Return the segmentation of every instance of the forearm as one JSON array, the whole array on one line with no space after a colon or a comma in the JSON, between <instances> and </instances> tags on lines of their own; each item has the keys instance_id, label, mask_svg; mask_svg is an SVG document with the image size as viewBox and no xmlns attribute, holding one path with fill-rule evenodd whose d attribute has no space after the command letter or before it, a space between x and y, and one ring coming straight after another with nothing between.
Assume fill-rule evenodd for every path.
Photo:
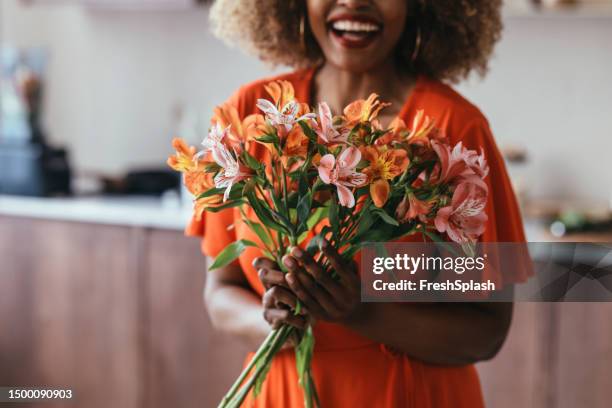
<instances>
[{"instance_id":1,"label":"forearm","mask_svg":"<svg viewBox=\"0 0 612 408\"><path fill-rule=\"evenodd\" d=\"M356 317L346 322L348 326L364 336L389 346L412 357L428 363L446 365L462 365L492 358L502 345L507 333L511 317L512 304L478 304L456 303L419 304L374 303L364 303Z\"/></svg>"},{"instance_id":2,"label":"forearm","mask_svg":"<svg viewBox=\"0 0 612 408\"><path fill-rule=\"evenodd\" d=\"M224 280L218 276L231 271L212 271L207 278L204 297L207 310L213 325L219 331L244 339L247 344L252 347L257 347L270 331L270 327L263 318L263 309L260 297L255 293L243 282L231 280ZM234 276L238 276L242 271L234 271Z\"/></svg>"}]
</instances>

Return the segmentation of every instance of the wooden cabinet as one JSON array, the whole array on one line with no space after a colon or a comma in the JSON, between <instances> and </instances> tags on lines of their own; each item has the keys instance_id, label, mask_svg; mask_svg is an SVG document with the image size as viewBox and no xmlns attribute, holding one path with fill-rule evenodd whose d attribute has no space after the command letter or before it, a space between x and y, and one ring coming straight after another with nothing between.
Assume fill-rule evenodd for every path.
<instances>
[{"instance_id":1,"label":"wooden cabinet","mask_svg":"<svg viewBox=\"0 0 612 408\"><path fill-rule=\"evenodd\" d=\"M0 367L0 385L14 385L72 387L79 406L98 407L137 407L144 396L144 389L140 381L144 369L141 344L143 336L138 299L143 295L130 251L131 233L130 229L48 221L31 221L23 219L1 217L0 222ZM49 407L62 405L49 403Z\"/></svg>"},{"instance_id":2,"label":"wooden cabinet","mask_svg":"<svg viewBox=\"0 0 612 408\"><path fill-rule=\"evenodd\" d=\"M246 351L236 342L215 333L208 322L202 301L205 267L197 240L185 238L180 232L88 224L0 217L0 385L69 387L75 391L76 406L91 408L122 407L214 407L239 371ZM60 407L66 404L45 403L45 407Z\"/></svg>"}]
</instances>

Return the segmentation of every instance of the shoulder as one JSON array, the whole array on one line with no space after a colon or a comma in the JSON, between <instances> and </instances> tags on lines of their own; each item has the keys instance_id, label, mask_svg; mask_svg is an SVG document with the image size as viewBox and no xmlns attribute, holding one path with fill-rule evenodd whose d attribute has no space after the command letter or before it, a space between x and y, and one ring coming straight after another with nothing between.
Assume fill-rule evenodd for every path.
<instances>
[{"instance_id":1,"label":"shoulder","mask_svg":"<svg viewBox=\"0 0 612 408\"><path fill-rule=\"evenodd\" d=\"M450 86L442 82L436 80L425 78L421 78L415 87L414 96L414 101L415 109L423 109L425 113L435 119L438 125L448 133L451 138L455 138L464 133L469 129L478 128L489 131L489 124L487 119L478 107Z\"/></svg>"},{"instance_id":2,"label":"shoulder","mask_svg":"<svg viewBox=\"0 0 612 408\"><path fill-rule=\"evenodd\" d=\"M237 107L241 116L245 116L254 113L256 101L260 98L264 98L268 96L266 92L265 87L268 83L276 81L286 81L291 83L295 90L297 100L306 97L305 93L308 91L309 81L313 71L309 69L304 69L262 78L243 85L237 89L231 97L229 101Z\"/></svg>"}]
</instances>

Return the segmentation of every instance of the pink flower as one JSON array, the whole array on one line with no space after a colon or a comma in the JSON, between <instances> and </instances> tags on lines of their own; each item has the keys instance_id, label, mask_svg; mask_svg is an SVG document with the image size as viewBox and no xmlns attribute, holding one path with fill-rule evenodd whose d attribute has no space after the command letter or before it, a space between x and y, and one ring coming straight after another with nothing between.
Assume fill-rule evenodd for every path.
<instances>
[{"instance_id":1,"label":"pink flower","mask_svg":"<svg viewBox=\"0 0 612 408\"><path fill-rule=\"evenodd\" d=\"M215 162L222 168L214 178L214 183L216 188L225 188L223 199L224 203L229 197L233 184L245 179L249 177L251 173L249 169L239 163L236 159L224 145L220 145L212 149L212 155Z\"/></svg>"},{"instance_id":2,"label":"pink flower","mask_svg":"<svg viewBox=\"0 0 612 408\"><path fill-rule=\"evenodd\" d=\"M265 113L266 117L272 126L276 127L280 137L282 137L290 132L296 123L302 120L307 120L314 119L315 115L312 113L307 113L298 117L300 110L300 106L297 102L293 100L287 103L279 110L279 108L271 102L265 99L258 99L256 106Z\"/></svg>"},{"instance_id":3,"label":"pink flower","mask_svg":"<svg viewBox=\"0 0 612 408\"><path fill-rule=\"evenodd\" d=\"M316 126L315 130L318 136L327 144L337 144L346 143L348 137L348 133L340 133L333 124L333 119L330 108L327 103L323 102L319 104L319 124Z\"/></svg>"},{"instance_id":4,"label":"pink flower","mask_svg":"<svg viewBox=\"0 0 612 408\"><path fill-rule=\"evenodd\" d=\"M319 175L322 181L326 184L332 184L336 186L340 204L351 209L355 204L355 199L352 192L348 187L358 187L364 185L367 181L367 176L362 173L356 172L355 169L361 159L361 152L356 148L351 146L343 150L339 155L337 159L331 154L327 154L322 157L318 169Z\"/></svg>"},{"instance_id":5,"label":"pink flower","mask_svg":"<svg viewBox=\"0 0 612 408\"><path fill-rule=\"evenodd\" d=\"M479 156L476 151L472 150L469 151L465 158L465 161L468 167L478 176L483 179L488 175L489 171L489 167L485 158L484 152L481 148L481 153Z\"/></svg>"},{"instance_id":6,"label":"pink flower","mask_svg":"<svg viewBox=\"0 0 612 408\"><path fill-rule=\"evenodd\" d=\"M435 141L432 141L432 146L440 161L439 172L436 182L442 183L451 181L462 174L468 167L466 163L466 159L468 150L463 148L461 141L451 149L450 145L443 143L439 143Z\"/></svg>"},{"instance_id":7,"label":"pink flower","mask_svg":"<svg viewBox=\"0 0 612 408\"><path fill-rule=\"evenodd\" d=\"M450 205L442 208L438 210L434 223L437 230L441 233L446 233L452 241L462 244L470 242L475 242L484 231L486 222L488 218L484 210L487 201L488 191L487 185L477 176L471 176L462 181L455 189Z\"/></svg>"}]
</instances>

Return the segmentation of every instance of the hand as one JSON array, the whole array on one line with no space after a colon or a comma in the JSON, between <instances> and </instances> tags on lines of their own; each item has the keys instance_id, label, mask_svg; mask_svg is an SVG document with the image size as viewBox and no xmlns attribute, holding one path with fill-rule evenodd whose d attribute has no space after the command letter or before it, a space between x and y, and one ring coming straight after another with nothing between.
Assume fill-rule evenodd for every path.
<instances>
[{"instance_id":1,"label":"hand","mask_svg":"<svg viewBox=\"0 0 612 408\"><path fill-rule=\"evenodd\" d=\"M262 302L264 310L263 315L265 320L270 324L273 329L277 329L284 324L288 324L302 330L306 328L308 323L308 317L304 311L296 316L295 311L297 303L297 298L293 292L289 289L285 279L285 274L281 271L277 264L269 259L260 257L254 260L253 265L257 270L260 278L266 290L262 298Z\"/></svg>"},{"instance_id":2,"label":"hand","mask_svg":"<svg viewBox=\"0 0 612 408\"><path fill-rule=\"evenodd\" d=\"M346 263L328 241L323 241L322 251L339 279L334 279L329 273L325 272L321 264L317 263L308 252L296 247L291 250L290 255L283 257L283 262L289 271L284 277L289 287L306 308L309 314L318 319L334 322L341 322L346 321L354 317L360 305L360 281L354 262Z\"/></svg>"}]
</instances>

